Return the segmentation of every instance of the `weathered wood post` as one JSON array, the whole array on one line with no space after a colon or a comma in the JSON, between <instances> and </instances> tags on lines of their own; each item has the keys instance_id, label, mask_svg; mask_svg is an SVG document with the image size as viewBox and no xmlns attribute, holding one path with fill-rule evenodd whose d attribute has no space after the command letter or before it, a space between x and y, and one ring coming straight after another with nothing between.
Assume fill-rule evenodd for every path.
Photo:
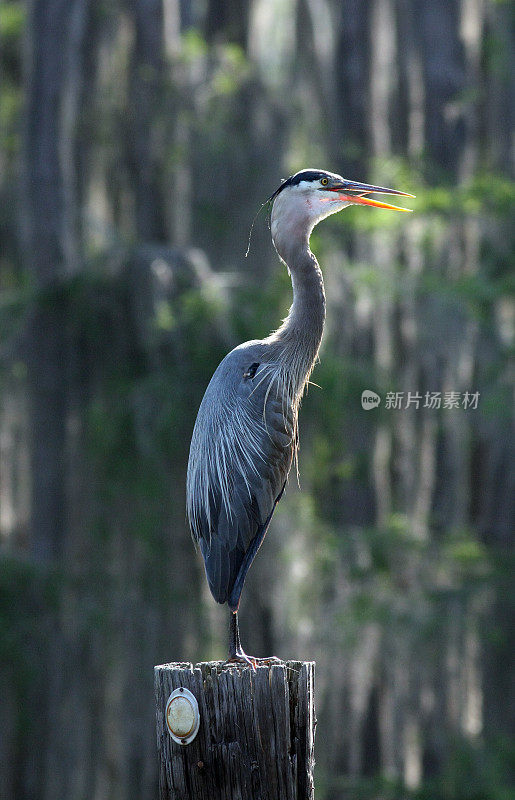
<instances>
[{"instance_id":1,"label":"weathered wood post","mask_svg":"<svg viewBox=\"0 0 515 800\"><path fill-rule=\"evenodd\" d=\"M314 662L289 661L268 666L258 666L257 670L215 662L187 663L171 663L155 667L155 692L157 711L157 741L159 760L159 800L312 800L314 793L313 783L315 719L314 702ZM168 730L166 716L167 702L172 692L182 687L192 692L198 703L200 718L198 733L188 745L174 741Z\"/></svg>"}]
</instances>

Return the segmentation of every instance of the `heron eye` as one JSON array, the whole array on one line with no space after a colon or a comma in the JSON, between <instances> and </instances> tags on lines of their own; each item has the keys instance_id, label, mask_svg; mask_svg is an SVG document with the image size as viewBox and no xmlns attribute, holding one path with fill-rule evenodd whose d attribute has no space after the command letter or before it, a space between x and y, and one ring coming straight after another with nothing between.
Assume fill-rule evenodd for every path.
<instances>
[{"instance_id":1,"label":"heron eye","mask_svg":"<svg viewBox=\"0 0 515 800\"><path fill-rule=\"evenodd\" d=\"M321 182L321 185L326 186L328 183L329 182L327 177L323 177L320 182Z\"/></svg>"},{"instance_id":2,"label":"heron eye","mask_svg":"<svg viewBox=\"0 0 515 800\"><path fill-rule=\"evenodd\" d=\"M244 379L250 379L254 378L257 370L259 366L259 362L253 362L244 373L243 376Z\"/></svg>"}]
</instances>

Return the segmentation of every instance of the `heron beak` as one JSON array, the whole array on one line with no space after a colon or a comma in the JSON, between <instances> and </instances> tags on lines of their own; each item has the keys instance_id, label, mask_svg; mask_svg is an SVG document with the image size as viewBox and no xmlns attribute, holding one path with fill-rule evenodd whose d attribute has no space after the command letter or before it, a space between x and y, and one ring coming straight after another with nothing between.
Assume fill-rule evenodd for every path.
<instances>
[{"instance_id":1,"label":"heron beak","mask_svg":"<svg viewBox=\"0 0 515 800\"><path fill-rule=\"evenodd\" d=\"M340 183L327 188L331 191L337 193L341 200L354 204L360 204L380 208L408 212L413 210L406 208L397 206L370 198L365 195L373 193L380 194L388 194L413 198L416 196L397 190L350 181Z\"/></svg>"}]
</instances>

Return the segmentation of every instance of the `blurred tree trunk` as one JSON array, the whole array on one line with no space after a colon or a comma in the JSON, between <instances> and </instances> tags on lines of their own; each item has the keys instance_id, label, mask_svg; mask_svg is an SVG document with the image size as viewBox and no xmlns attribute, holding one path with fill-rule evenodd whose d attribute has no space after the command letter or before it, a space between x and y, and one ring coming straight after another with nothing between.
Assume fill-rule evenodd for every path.
<instances>
[{"instance_id":1,"label":"blurred tree trunk","mask_svg":"<svg viewBox=\"0 0 515 800\"><path fill-rule=\"evenodd\" d=\"M163 213L162 180L162 161L161 157L163 125L160 120L162 116L164 65L164 21L162 0L129 0L129 6L133 19L135 40L131 56L129 75L129 92L130 138L128 146L131 169L134 178L136 229L139 241L165 242L167 238Z\"/></svg>"},{"instance_id":2,"label":"blurred tree trunk","mask_svg":"<svg viewBox=\"0 0 515 800\"><path fill-rule=\"evenodd\" d=\"M364 3L359 0L345 0L336 3L336 12L338 21L336 29L335 69L336 81L336 118L334 134L334 155L342 175L358 180L367 173L364 156L369 139L368 120L369 106L370 22L371 3Z\"/></svg>"},{"instance_id":3,"label":"blurred tree trunk","mask_svg":"<svg viewBox=\"0 0 515 800\"><path fill-rule=\"evenodd\" d=\"M393 0L375 0L371 5L371 44L369 98L369 138L374 167L372 182L384 185L385 181L381 172L381 166L392 154L393 133L389 114L397 80L397 42ZM403 359L400 364L397 358L397 326L395 285L399 254L398 236L382 230L373 233L370 245L372 261L385 279L384 289L376 299L374 318L374 353L377 373L387 385L392 381L402 381L398 388L403 390L406 377L403 373L410 361ZM379 529L388 530L391 526L392 515L398 510L405 512L402 488L406 449L410 450L412 429L410 415L406 413L390 422L385 421L378 424L373 457L377 515L376 522ZM386 635L382 648L381 679L377 706L381 770L389 779L398 780L402 775L403 765L401 723L404 697L403 684L399 674L407 666L400 663L400 643ZM399 467L397 473L392 470L392 460L398 458Z\"/></svg>"},{"instance_id":4,"label":"blurred tree trunk","mask_svg":"<svg viewBox=\"0 0 515 800\"><path fill-rule=\"evenodd\" d=\"M515 71L515 33L513 22L511 3L490 3L485 4L485 24L484 37L496 42L498 45L496 61L492 50L485 66L480 86L485 91L483 96L485 105L481 119L483 130L479 132L486 140L486 154L488 158L488 166L503 173L507 171L512 177L515 166L515 159L513 151L513 132L515 119L515 105L513 97L513 75Z\"/></svg>"},{"instance_id":5,"label":"blurred tree trunk","mask_svg":"<svg viewBox=\"0 0 515 800\"><path fill-rule=\"evenodd\" d=\"M211 43L224 42L231 42L239 45L246 53L247 45L250 0L210 0L207 4L207 11L205 21L205 32L207 41Z\"/></svg>"},{"instance_id":6,"label":"blurred tree trunk","mask_svg":"<svg viewBox=\"0 0 515 800\"><path fill-rule=\"evenodd\" d=\"M437 165L442 175L455 176L463 144L464 133L459 94L464 84L463 50L460 38L460 3L453 3L446 0L414 0L414 13L422 51L425 88L425 138L428 155L433 166Z\"/></svg>"},{"instance_id":7,"label":"blurred tree trunk","mask_svg":"<svg viewBox=\"0 0 515 800\"><path fill-rule=\"evenodd\" d=\"M47 569L63 562L67 540L68 512L67 504L68 472L67 424L70 394L73 390L67 335L67 278L79 270L78 213L75 146L81 81L83 46L89 7L88 0L35 0L30 7L26 70L27 100L24 155L25 173L23 207L27 257L31 272L35 294L26 340L30 410L32 496L30 541L35 561ZM62 719L61 708L65 692L63 684L63 641L59 621L44 609L42 593L48 590L46 576L41 587L35 587L38 630L31 645L36 649L33 660L38 666L30 694L39 716L37 729L30 729L26 745L34 756L25 763L33 765L23 779L22 797L39 798L56 796L57 786L66 787L66 769L70 761L62 756L63 731L55 729ZM41 730L45 730L45 746L41 747Z\"/></svg>"},{"instance_id":8,"label":"blurred tree trunk","mask_svg":"<svg viewBox=\"0 0 515 800\"><path fill-rule=\"evenodd\" d=\"M28 233L27 253L33 279L39 298L32 317L27 348L31 399L32 465L33 486L32 495L31 542L36 560L49 561L56 556L62 543L65 520L65 461L66 377L65 318L57 290L67 272L63 242L64 196L59 147L62 93L65 75L62 58L66 45L71 6L66 0L35 0L30 9L27 75L28 86L25 143L25 190L23 214Z\"/></svg>"}]
</instances>

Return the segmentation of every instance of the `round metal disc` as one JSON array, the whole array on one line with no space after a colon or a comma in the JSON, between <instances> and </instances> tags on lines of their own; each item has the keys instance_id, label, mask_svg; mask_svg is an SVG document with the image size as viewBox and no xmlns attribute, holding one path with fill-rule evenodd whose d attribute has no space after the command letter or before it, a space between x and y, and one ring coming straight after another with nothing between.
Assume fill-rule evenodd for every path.
<instances>
[{"instance_id":1,"label":"round metal disc","mask_svg":"<svg viewBox=\"0 0 515 800\"><path fill-rule=\"evenodd\" d=\"M165 715L166 725L169 733L176 742L183 745L189 744L196 737L200 723L200 717L198 703L194 695L186 687L179 687L172 692L167 701Z\"/></svg>"}]
</instances>

